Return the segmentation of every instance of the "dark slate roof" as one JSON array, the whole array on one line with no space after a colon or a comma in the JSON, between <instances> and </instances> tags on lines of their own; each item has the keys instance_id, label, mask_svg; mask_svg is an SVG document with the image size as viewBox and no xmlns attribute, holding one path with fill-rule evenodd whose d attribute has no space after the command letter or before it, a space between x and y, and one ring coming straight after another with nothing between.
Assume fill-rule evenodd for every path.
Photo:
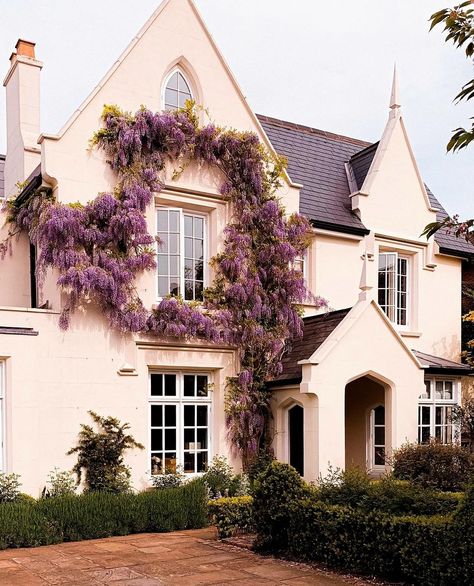
<instances>
[{"instance_id":1,"label":"dark slate roof","mask_svg":"<svg viewBox=\"0 0 474 586\"><path fill-rule=\"evenodd\" d=\"M259 120L277 152L287 157L289 175L295 181L303 185L300 198L300 211L310 219L316 227L359 234L369 232L359 218L351 211L350 190L344 163L350 163L353 175L359 190L361 188L379 143L372 143L264 116L258 115ZM461 238L457 238L446 229L442 229L434 237L443 253L459 256L474 255L474 246ZM439 222L449 215L427 186L427 192L432 205L438 209L437 218Z\"/></svg>"},{"instance_id":2,"label":"dark slate roof","mask_svg":"<svg viewBox=\"0 0 474 586\"><path fill-rule=\"evenodd\" d=\"M454 373L463 374L465 375L470 374L474 371L469 365L455 362L450 360L421 352L416 350L412 350L413 353L420 362L427 372L432 372L436 374L446 373L444 374Z\"/></svg>"},{"instance_id":3,"label":"dark slate roof","mask_svg":"<svg viewBox=\"0 0 474 586\"><path fill-rule=\"evenodd\" d=\"M350 193L344 164L356 153L367 147L371 143L259 115L257 115L275 150L288 159L288 173L293 180L303 185L300 198L300 211L310 219L319 227L344 230L356 233L368 233L358 216L351 211Z\"/></svg>"},{"instance_id":4,"label":"dark slate roof","mask_svg":"<svg viewBox=\"0 0 474 586\"><path fill-rule=\"evenodd\" d=\"M360 190L366 177L378 146L380 142L377 142L367 147L350 158L350 162L358 189Z\"/></svg>"},{"instance_id":5,"label":"dark slate roof","mask_svg":"<svg viewBox=\"0 0 474 586\"><path fill-rule=\"evenodd\" d=\"M350 308L330 312L309 317L303 319L304 327L303 337L293 342L291 350L284 356L282 361L283 367L282 373L274 380L268 383L269 388L291 384L300 384L302 377L302 366L297 364L299 360L309 359L312 355L346 316L350 312Z\"/></svg>"},{"instance_id":6,"label":"dark slate roof","mask_svg":"<svg viewBox=\"0 0 474 586\"><path fill-rule=\"evenodd\" d=\"M5 155L0 155L0 199L4 197L4 175L5 159Z\"/></svg>"}]
</instances>

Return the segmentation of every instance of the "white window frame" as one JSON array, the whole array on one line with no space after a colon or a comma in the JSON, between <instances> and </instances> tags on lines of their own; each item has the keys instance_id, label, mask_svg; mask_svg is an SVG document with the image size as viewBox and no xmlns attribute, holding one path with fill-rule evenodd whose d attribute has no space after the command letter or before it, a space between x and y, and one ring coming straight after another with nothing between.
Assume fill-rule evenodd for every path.
<instances>
[{"instance_id":1,"label":"white window frame","mask_svg":"<svg viewBox=\"0 0 474 586\"><path fill-rule=\"evenodd\" d=\"M212 380L210 371L168 371L165 369L155 369L149 372L149 377L148 387L149 391L148 398L149 405L148 410L149 414L148 421L148 461L150 464L150 474L154 474L151 468L151 460L153 453L158 450L152 450L152 429L157 428L152 426L152 405L173 405L177 407L176 412L177 417L176 422L176 466L184 470L184 452L189 450L185 450L184 445L184 407L187 405L207 405L207 441L208 445L207 450L201 450L207 452L207 464L210 463L213 457L213 427L212 422L213 412L212 389ZM157 396L151 394L151 375L176 375L176 396ZM206 397L184 396L184 375L201 376L206 376L208 380L208 393ZM202 475L203 472L187 472L185 477L193 477ZM163 454L167 451L163 445Z\"/></svg>"},{"instance_id":2,"label":"white window frame","mask_svg":"<svg viewBox=\"0 0 474 586\"><path fill-rule=\"evenodd\" d=\"M300 263L302 270L303 280L304 278L305 283L307 283L308 263L308 249L306 249L303 253L302 255L297 255L292 263L290 263L290 267L295 270L297 270L295 264Z\"/></svg>"},{"instance_id":3,"label":"white window frame","mask_svg":"<svg viewBox=\"0 0 474 586\"><path fill-rule=\"evenodd\" d=\"M429 428L430 432L429 439L436 439L436 428L440 426L436 424L436 407L454 407L460 405L461 399L460 381L450 377L435 376L425 379L425 384L429 383L430 391L430 397L425 393L419 397L418 412L418 442L421 443L421 428ZM452 399L440 399L435 397L437 381L442 383L451 382L452 386ZM442 423L442 427L451 427L451 439L448 443L457 443L458 439L458 429L454 424ZM430 409L430 420L429 424L423 424L421 416L423 407Z\"/></svg>"},{"instance_id":4,"label":"white window frame","mask_svg":"<svg viewBox=\"0 0 474 586\"><path fill-rule=\"evenodd\" d=\"M175 66L168 74L165 78L162 86L161 95L161 102L162 110L166 110L166 90L169 82L172 76L176 73L178 73L182 75L190 91L191 100L194 100L194 94L193 87L189 80L188 76L185 73L179 66ZM178 99L179 101L179 94Z\"/></svg>"},{"instance_id":5,"label":"white window frame","mask_svg":"<svg viewBox=\"0 0 474 586\"><path fill-rule=\"evenodd\" d=\"M379 293L380 289L378 285L378 281L380 270L380 260L381 256L387 256L391 255L394 257L396 270L395 275L395 298L393 308L394 306L394 320L384 309L384 312L392 323L399 329L404 330L408 330L411 324L412 316L411 311L413 280L412 275L412 259L410 255L402 254L396 251L383 250L379 251L377 273L377 293ZM406 324L402 324L398 323L398 314L399 310L398 299L399 295L398 282L399 273L398 272L398 262L400 258L406 261L406 281L407 285L406 292ZM389 289L385 288L386 296Z\"/></svg>"},{"instance_id":6,"label":"white window frame","mask_svg":"<svg viewBox=\"0 0 474 586\"><path fill-rule=\"evenodd\" d=\"M5 436L6 438L5 430L6 412L5 408L6 380L6 370L5 361L0 359L0 472L5 472Z\"/></svg>"},{"instance_id":7,"label":"white window frame","mask_svg":"<svg viewBox=\"0 0 474 586\"><path fill-rule=\"evenodd\" d=\"M180 231L179 246L179 262L180 294L183 300L190 302L195 300L185 300L185 280L184 276L185 266L185 249L184 216L189 215L195 217L203 218L203 291L207 287L208 281L209 244L208 243L208 223L209 215L201 212L197 212L191 209L166 206L157 206L155 210L155 235L158 235L158 210L174 211L180 213L179 226ZM157 301L161 301L164 298L159 294L158 275L158 268L157 266L156 276L156 288L155 292ZM157 241L155 246L156 252L157 265L158 265L158 255L160 252L160 246Z\"/></svg>"}]
</instances>

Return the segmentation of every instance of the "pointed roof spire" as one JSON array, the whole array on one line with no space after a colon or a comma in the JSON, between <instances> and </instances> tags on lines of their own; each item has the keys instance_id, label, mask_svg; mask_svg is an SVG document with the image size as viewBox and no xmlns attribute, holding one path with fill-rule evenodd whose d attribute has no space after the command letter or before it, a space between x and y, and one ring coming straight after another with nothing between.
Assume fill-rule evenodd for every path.
<instances>
[{"instance_id":1,"label":"pointed roof spire","mask_svg":"<svg viewBox=\"0 0 474 586\"><path fill-rule=\"evenodd\" d=\"M397 109L401 107L400 102L398 82L398 76L397 72L396 63L394 63L394 68L392 86L390 100L390 109L393 110Z\"/></svg>"}]
</instances>

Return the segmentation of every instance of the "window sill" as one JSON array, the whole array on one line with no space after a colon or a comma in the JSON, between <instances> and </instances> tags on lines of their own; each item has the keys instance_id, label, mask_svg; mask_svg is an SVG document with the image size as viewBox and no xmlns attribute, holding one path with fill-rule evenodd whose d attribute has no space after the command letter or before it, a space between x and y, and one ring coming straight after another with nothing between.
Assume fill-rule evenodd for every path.
<instances>
[{"instance_id":1,"label":"window sill","mask_svg":"<svg viewBox=\"0 0 474 586\"><path fill-rule=\"evenodd\" d=\"M422 335L422 333L420 332L404 330L399 330L399 334L403 337L416 338L420 338Z\"/></svg>"}]
</instances>

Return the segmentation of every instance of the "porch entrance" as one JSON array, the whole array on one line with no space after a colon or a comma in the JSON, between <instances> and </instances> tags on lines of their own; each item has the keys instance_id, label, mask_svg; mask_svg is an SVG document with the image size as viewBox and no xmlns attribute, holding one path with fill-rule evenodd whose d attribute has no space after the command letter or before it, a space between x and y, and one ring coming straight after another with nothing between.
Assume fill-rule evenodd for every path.
<instances>
[{"instance_id":1,"label":"porch entrance","mask_svg":"<svg viewBox=\"0 0 474 586\"><path fill-rule=\"evenodd\" d=\"M386 417L386 396L389 396L390 387L368 376L363 376L347 384L345 391L345 468L357 467L368 471L376 475L384 471L387 448Z\"/></svg>"}]
</instances>

